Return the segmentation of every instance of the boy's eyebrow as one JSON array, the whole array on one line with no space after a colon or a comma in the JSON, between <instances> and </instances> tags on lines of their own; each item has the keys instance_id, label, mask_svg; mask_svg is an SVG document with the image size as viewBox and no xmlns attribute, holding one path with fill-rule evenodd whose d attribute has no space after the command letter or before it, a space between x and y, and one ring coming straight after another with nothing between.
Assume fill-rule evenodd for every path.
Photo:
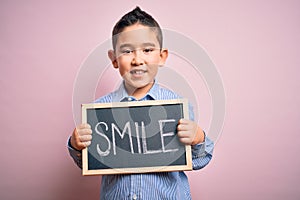
<instances>
[{"instance_id":1,"label":"boy's eyebrow","mask_svg":"<svg viewBox=\"0 0 300 200\"><path fill-rule=\"evenodd\" d=\"M122 44L118 47L121 49L122 48L129 47L133 47L133 45L125 43L126 44Z\"/></svg>"},{"instance_id":2,"label":"boy's eyebrow","mask_svg":"<svg viewBox=\"0 0 300 200\"><path fill-rule=\"evenodd\" d=\"M156 46L155 43L147 42L149 43L143 43L142 46L148 46L155 47Z\"/></svg>"},{"instance_id":3,"label":"boy's eyebrow","mask_svg":"<svg viewBox=\"0 0 300 200\"><path fill-rule=\"evenodd\" d=\"M135 45L127 43L123 44L121 44L119 48L121 49L122 48L131 47L135 47ZM145 43L143 43L139 46L144 46L142 47L147 46L155 47L156 46L155 43L147 42Z\"/></svg>"}]
</instances>

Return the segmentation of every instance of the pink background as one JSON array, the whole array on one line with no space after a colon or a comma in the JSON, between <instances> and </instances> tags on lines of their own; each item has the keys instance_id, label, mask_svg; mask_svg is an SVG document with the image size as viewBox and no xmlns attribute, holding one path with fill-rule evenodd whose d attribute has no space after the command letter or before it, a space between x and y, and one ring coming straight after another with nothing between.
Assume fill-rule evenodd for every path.
<instances>
[{"instance_id":1,"label":"pink background","mask_svg":"<svg viewBox=\"0 0 300 200\"><path fill-rule=\"evenodd\" d=\"M0 5L0 63L1 144L0 199L57 200L98 199L100 183L100 177L82 177L81 172L73 163L68 154L66 147L66 142L74 127L72 107L72 96L73 84L81 63L97 45L110 37L112 26L122 15L138 5L153 15L163 27L181 32L203 46L216 65L223 79L227 98L225 123L222 134L216 145L213 160L205 169L188 173L190 181L193 199L211 200L226 199L234 200L261 199L300 199L300 160L299 156L300 136L300 83L299 79L300 53L300 5L298 1L276 1L272 0L260 1L199 1L179 3L162 1L132 1L128 3L112 0L103 2L99 1L21 1L1 0Z\"/></svg>"}]
</instances>

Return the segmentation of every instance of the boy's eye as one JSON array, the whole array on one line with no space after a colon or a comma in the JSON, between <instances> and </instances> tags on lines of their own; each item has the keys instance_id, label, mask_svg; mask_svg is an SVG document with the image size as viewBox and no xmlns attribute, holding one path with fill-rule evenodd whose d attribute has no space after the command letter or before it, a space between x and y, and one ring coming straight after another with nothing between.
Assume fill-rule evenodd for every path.
<instances>
[{"instance_id":1,"label":"boy's eye","mask_svg":"<svg viewBox=\"0 0 300 200\"><path fill-rule=\"evenodd\" d=\"M146 48L144 49L143 50L144 53L149 53L155 50L152 48Z\"/></svg>"},{"instance_id":2,"label":"boy's eye","mask_svg":"<svg viewBox=\"0 0 300 200\"><path fill-rule=\"evenodd\" d=\"M133 52L133 50L127 49L121 51L123 55L124 54L129 54Z\"/></svg>"}]
</instances>

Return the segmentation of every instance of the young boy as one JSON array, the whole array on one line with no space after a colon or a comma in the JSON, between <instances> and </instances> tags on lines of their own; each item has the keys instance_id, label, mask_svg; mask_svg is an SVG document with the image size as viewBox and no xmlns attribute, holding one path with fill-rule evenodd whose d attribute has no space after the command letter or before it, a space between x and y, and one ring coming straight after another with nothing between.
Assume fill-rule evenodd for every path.
<instances>
[{"instance_id":1,"label":"young boy","mask_svg":"<svg viewBox=\"0 0 300 200\"><path fill-rule=\"evenodd\" d=\"M161 100L170 99L177 99L181 97L171 91L161 87L155 81L155 77L158 71L158 68L164 64L168 56L168 50L162 48L162 33L158 23L148 14L137 7L132 11L123 16L117 23L113 30L113 50L108 51L108 55L112 63L114 68L118 69L124 81L117 90L107 95L96 100L95 103L102 103L126 101ZM142 199L156 200L161 199L176 199L180 200L191 199L190 191L187 177L183 171L178 172L167 172L136 174L112 175L106 175L102 177L100 200ZM179 120L177 128L177 134L180 140L183 144L192 145L192 161L194 170L200 169L207 165L212 158L213 146L213 142L206 136L202 130L193 120L193 115L191 110L190 120L183 119ZM68 146L70 154L78 166L82 167L81 158L81 150L85 148L91 144L92 132L90 125L86 124L82 124L76 127L69 140Z\"/></svg>"}]
</instances>

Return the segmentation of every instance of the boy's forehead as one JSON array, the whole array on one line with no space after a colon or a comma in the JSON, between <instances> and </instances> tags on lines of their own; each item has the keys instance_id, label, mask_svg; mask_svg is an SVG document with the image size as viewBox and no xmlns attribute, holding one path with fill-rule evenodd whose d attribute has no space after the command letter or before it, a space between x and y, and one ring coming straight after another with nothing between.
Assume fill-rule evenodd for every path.
<instances>
[{"instance_id":1,"label":"boy's forehead","mask_svg":"<svg viewBox=\"0 0 300 200\"><path fill-rule=\"evenodd\" d=\"M155 30L151 28L143 26L144 27L134 27L130 26L126 28L120 33L121 34L116 35L117 39L117 47L128 45L137 46L147 44L154 44L155 46L159 46L159 41L158 43L157 35Z\"/></svg>"}]
</instances>

